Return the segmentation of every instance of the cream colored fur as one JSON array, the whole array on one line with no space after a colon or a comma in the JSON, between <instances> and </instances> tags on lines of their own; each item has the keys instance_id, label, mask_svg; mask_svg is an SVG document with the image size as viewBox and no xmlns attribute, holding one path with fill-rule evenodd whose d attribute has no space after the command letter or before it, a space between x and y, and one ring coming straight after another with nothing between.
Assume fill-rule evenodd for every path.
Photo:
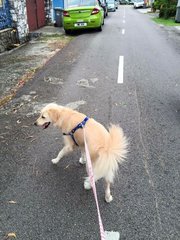
<instances>
[{"instance_id":1,"label":"cream colored fur","mask_svg":"<svg viewBox=\"0 0 180 240\"><path fill-rule=\"evenodd\" d=\"M104 178L106 182L105 199L107 203L113 200L110 190L110 185L113 181L116 173L118 169L118 164L122 163L125 160L127 152L127 140L124 135L123 131L119 126L115 125L111 125L107 132L105 127L93 119L91 117L87 122L85 126L86 135L87 143L91 158L95 180L96 181L102 178ZM78 124L83 121L86 116L83 114L65 107L60 106L52 102L42 109L40 116L37 120L35 124L39 126L44 126L48 123L53 123L56 127L60 128L63 133L68 133ZM64 146L55 159L51 159L53 164L57 164L60 160L63 157L72 151L76 146L74 142L70 136L64 136ZM75 139L79 146L81 150L81 157L79 161L83 165L86 161L84 146L83 131L82 129L78 129L74 134ZM84 182L84 189L90 189L90 183L87 177Z\"/></svg>"}]
</instances>

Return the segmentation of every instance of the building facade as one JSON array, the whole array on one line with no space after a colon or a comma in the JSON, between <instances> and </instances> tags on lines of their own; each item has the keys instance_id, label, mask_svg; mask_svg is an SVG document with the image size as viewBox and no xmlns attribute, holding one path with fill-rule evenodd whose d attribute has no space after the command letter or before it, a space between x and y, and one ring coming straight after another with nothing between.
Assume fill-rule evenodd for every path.
<instances>
[{"instance_id":1,"label":"building facade","mask_svg":"<svg viewBox=\"0 0 180 240\"><path fill-rule=\"evenodd\" d=\"M64 0L0 0L0 53L5 50L10 49L13 45L18 43L21 44L25 42L29 39L29 33L38 29L48 24L54 24L55 20L55 9L64 9Z\"/></svg>"}]
</instances>

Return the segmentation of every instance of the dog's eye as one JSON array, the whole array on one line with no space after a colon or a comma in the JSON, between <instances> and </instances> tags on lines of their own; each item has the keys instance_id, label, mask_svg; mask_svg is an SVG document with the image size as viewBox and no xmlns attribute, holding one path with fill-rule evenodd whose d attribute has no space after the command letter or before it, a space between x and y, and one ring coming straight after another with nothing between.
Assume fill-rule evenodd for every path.
<instances>
[{"instance_id":1,"label":"dog's eye","mask_svg":"<svg viewBox=\"0 0 180 240\"><path fill-rule=\"evenodd\" d=\"M43 119L45 119L45 116L42 116Z\"/></svg>"}]
</instances>

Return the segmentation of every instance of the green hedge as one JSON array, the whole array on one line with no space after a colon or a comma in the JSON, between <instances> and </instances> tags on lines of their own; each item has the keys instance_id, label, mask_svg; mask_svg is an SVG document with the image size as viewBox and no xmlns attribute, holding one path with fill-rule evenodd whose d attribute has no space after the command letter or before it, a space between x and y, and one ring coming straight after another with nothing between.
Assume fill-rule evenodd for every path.
<instances>
[{"instance_id":1,"label":"green hedge","mask_svg":"<svg viewBox=\"0 0 180 240\"><path fill-rule=\"evenodd\" d=\"M160 10L159 15L160 18L164 18L167 19L171 17L175 17L176 13L177 1L179 0L155 0L155 1L153 5L155 10L158 9Z\"/></svg>"},{"instance_id":2,"label":"green hedge","mask_svg":"<svg viewBox=\"0 0 180 240\"><path fill-rule=\"evenodd\" d=\"M175 17L176 13L176 5L168 7L165 6L162 6L160 9L159 16L160 18L164 18L167 19L171 17Z\"/></svg>"}]
</instances>

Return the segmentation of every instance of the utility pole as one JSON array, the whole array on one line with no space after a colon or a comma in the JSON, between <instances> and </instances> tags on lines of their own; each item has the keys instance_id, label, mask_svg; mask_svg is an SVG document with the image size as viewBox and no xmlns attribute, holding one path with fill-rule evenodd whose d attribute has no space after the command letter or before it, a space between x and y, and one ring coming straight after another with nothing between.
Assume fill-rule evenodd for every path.
<instances>
[{"instance_id":1,"label":"utility pole","mask_svg":"<svg viewBox=\"0 0 180 240\"><path fill-rule=\"evenodd\" d=\"M175 21L176 22L180 23L180 0L178 0L176 12Z\"/></svg>"}]
</instances>

